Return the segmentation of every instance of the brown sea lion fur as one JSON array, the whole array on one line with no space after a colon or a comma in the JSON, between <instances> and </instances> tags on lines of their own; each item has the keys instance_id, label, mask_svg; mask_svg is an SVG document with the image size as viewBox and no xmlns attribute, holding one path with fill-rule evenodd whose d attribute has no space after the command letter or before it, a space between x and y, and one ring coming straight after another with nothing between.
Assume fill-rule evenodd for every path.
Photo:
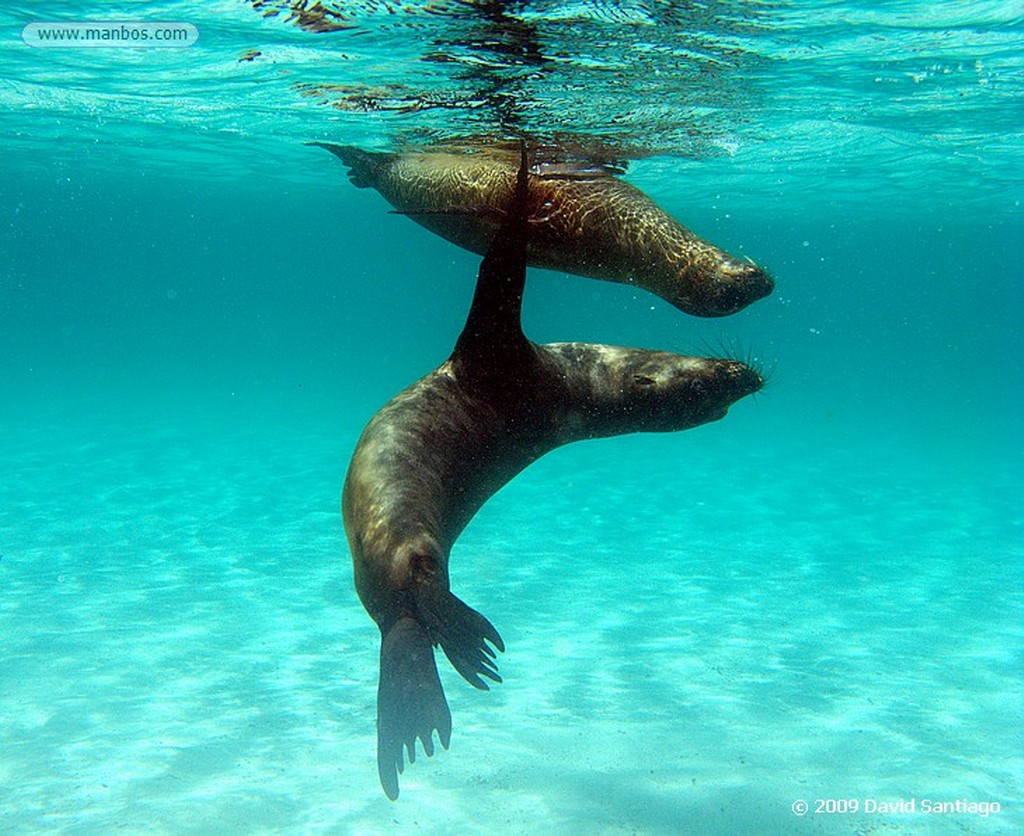
<instances>
[{"instance_id":1,"label":"brown sea lion fur","mask_svg":"<svg viewBox=\"0 0 1024 836\"><path fill-rule=\"evenodd\" d=\"M572 162L554 161L534 164L529 182L526 211L532 227L528 249L528 264L602 280L633 284L657 295L683 311L700 317L729 315L770 294L775 284L765 271L749 261L737 258L699 237L671 217L640 190L613 175L605 166ZM347 165L354 186L375 188L395 209L453 243L478 254L485 253L513 191L519 153L497 145L467 145L396 154L364 151L350 146L313 143L332 152Z\"/></svg>"}]
</instances>

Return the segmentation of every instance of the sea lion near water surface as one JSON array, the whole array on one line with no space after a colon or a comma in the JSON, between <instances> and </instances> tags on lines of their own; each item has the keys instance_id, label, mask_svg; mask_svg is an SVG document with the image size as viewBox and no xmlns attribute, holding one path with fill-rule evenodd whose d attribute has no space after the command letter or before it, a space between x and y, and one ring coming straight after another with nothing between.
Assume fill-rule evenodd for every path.
<instances>
[{"instance_id":1,"label":"sea lion near water surface","mask_svg":"<svg viewBox=\"0 0 1024 836\"><path fill-rule=\"evenodd\" d=\"M455 540L485 501L521 470L550 450L572 441L641 431L662 432L682 430L722 418L732 403L762 387L759 372L735 360L679 356L665 352L578 343L532 344L519 325L527 261L529 181L525 153L500 226L483 259L470 312L451 356L438 368L396 396L374 415L359 439L344 483L342 509L358 594L382 633L377 709L378 774L386 795L393 800L399 795L398 773L404 770L404 753L413 763L417 737L428 757L433 754L433 733L447 749L451 733L451 717L435 664L433 646L439 645L457 671L476 688L488 689L484 678L500 683L494 658L505 647L494 625L450 592L449 555Z\"/></svg>"},{"instance_id":2,"label":"sea lion near water surface","mask_svg":"<svg viewBox=\"0 0 1024 836\"><path fill-rule=\"evenodd\" d=\"M633 284L654 293L686 313L708 317L730 315L772 292L775 284L767 272L751 262L734 256L707 242L676 221L641 191L612 175L607 166L559 161L557 151L551 161L534 164L528 186L525 212L533 225L528 246L528 264L598 279ZM355 186L375 188L395 209L453 243L481 255L486 251L516 182L518 151L491 144L436 148L407 153L368 152L354 147L314 142L342 159Z\"/></svg>"}]
</instances>

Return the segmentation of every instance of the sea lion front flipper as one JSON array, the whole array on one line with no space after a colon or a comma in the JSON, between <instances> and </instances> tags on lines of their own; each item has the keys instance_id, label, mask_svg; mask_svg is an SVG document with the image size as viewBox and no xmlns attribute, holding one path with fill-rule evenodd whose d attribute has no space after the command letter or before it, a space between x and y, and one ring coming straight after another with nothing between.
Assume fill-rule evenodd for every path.
<instances>
[{"instance_id":1,"label":"sea lion front flipper","mask_svg":"<svg viewBox=\"0 0 1024 836\"><path fill-rule=\"evenodd\" d=\"M482 690L489 690L489 686L479 677L484 676L498 683L502 682L494 661L496 654L487 642L503 653L506 647L498 632L485 616L470 607L449 591L434 585L424 585L415 591L416 612L425 625L433 642L440 645L454 668L473 686Z\"/></svg>"},{"instance_id":2,"label":"sea lion front flipper","mask_svg":"<svg viewBox=\"0 0 1024 836\"><path fill-rule=\"evenodd\" d=\"M608 180L615 174L623 174L626 169L608 164L581 162L557 162L555 163L540 163L531 168L531 174L543 180Z\"/></svg>"},{"instance_id":3,"label":"sea lion front flipper","mask_svg":"<svg viewBox=\"0 0 1024 836\"><path fill-rule=\"evenodd\" d=\"M526 145L521 146L521 158L514 189L501 222L486 251L479 270L477 283L467 320L453 352L452 359L458 359L469 376L494 376L503 381L515 376L511 369L524 369L533 352L521 329L521 308L526 276L527 244L529 233L528 205L528 162Z\"/></svg>"},{"instance_id":4,"label":"sea lion front flipper","mask_svg":"<svg viewBox=\"0 0 1024 836\"><path fill-rule=\"evenodd\" d=\"M407 209L397 209L389 210L389 214L408 216L441 215L451 215L455 216L462 215L498 219L503 218L505 213L500 208L484 205L476 205L474 206L455 206L431 208Z\"/></svg>"},{"instance_id":5,"label":"sea lion front flipper","mask_svg":"<svg viewBox=\"0 0 1024 836\"><path fill-rule=\"evenodd\" d=\"M448 749L452 727L451 716L435 665L433 648L427 632L417 620L404 615L382 636L377 715L377 758L380 781L387 797L394 801L399 795L398 774L404 770L403 748L407 749L410 764L415 761L415 744L418 736L428 757L433 755L433 731L437 731L442 747Z\"/></svg>"}]
</instances>

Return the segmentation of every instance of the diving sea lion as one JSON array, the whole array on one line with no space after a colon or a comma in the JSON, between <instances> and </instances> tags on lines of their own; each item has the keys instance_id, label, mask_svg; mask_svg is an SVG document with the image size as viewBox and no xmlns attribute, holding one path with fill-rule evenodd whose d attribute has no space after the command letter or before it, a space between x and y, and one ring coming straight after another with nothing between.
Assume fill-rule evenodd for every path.
<instances>
[{"instance_id":1,"label":"diving sea lion","mask_svg":"<svg viewBox=\"0 0 1024 836\"><path fill-rule=\"evenodd\" d=\"M775 286L771 277L754 263L734 257L683 227L638 189L612 175L605 166L555 162L533 166L525 210L534 225L528 246L528 264L594 278L636 285L654 293L688 314L711 317L729 315L770 294ZM429 149L419 153L388 154L325 143L312 143L338 156L349 169L349 177L356 187L373 187L397 210L453 243L478 254L484 254L515 184L518 154L495 145Z\"/></svg>"},{"instance_id":2,"label":"diving sea lion","mask_svg":"<svg viewBox=\"0 0 1024 836\"><path fill-rule=\"evenodd\" d=\"M760 389L763 380L755 370L734 360L687 357L664 352L579 343L532 344L521 331L520 316L525 279L529 200L525 151L505 217L483 259L469 316L451 356L439 367L380 408L358 440L344 484L342 509L358 594L382 634L377 710L377 751L380 782L389 799L397 799L405 749L413 763L417 737L430 757L435 730L446 749L451 736L451 716L436 668L432 646L439 644L456 670L476 688L487 689L483 677L500 683L494 658L505 647L493 624L450 592L449 553L457 537L484 502L516 474L546 452L571 441L642 431L677 431L722 418L733 402Z\"/></svg>"}]
</instances>

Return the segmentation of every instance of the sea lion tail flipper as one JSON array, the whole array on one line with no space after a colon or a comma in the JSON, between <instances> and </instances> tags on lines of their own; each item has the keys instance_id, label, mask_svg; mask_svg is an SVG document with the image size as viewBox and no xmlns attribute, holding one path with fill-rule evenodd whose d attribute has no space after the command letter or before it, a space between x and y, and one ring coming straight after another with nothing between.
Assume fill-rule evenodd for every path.
<instances>
[{"instance_id":1,"label":"sea lion tail flipper","mask_svg":"<svg viewBox=\"0 0 1024 836\"><path fill-rule=\"evenodd\" d=\"M348 176L352 184L358 188L374 187L379 179L379 173L384 163L390 155L377 152L369 152L355 147L319 142L310 142L306 145L321 147L338 157L348 169Z\"/></svg>"},{"instance_id":2,"label":"sea lion tail flipper","mask_svg":"<svg viewBox=\"0 0 1024 836\"><path fill-rule=\"evenodd\" d=\"M382 637L378 693L377 746L378 771L382 787L389 799L394 800L399 796L398 774L404 770L403 749L407 750L410 764L415 761L415 742L418 737L427 756L432 756L434 750L432 734L436 730L443 748L448 749L452 729L451 716L436 668L433 649L427 630L414 617L402 616Z\"/></svg>"},{"instance_id":3,"label":"sea lion tail flipper","mask_svg":"<svg viewBox=\"0 0 1024 836\"><path fill-rule=\"evenodd\" d=\"M473 686L482 690L489 690L489 686L479 677L483 676L497 683L502 682L495 663L496 653L488 643L502 653L506 649L498 632L485 616L470 607L449 591L432 586L420 588L416 598L417 612L427 628L435 644L440 644L445 654L455 669Z\"/></svg>"}]
</instances>

